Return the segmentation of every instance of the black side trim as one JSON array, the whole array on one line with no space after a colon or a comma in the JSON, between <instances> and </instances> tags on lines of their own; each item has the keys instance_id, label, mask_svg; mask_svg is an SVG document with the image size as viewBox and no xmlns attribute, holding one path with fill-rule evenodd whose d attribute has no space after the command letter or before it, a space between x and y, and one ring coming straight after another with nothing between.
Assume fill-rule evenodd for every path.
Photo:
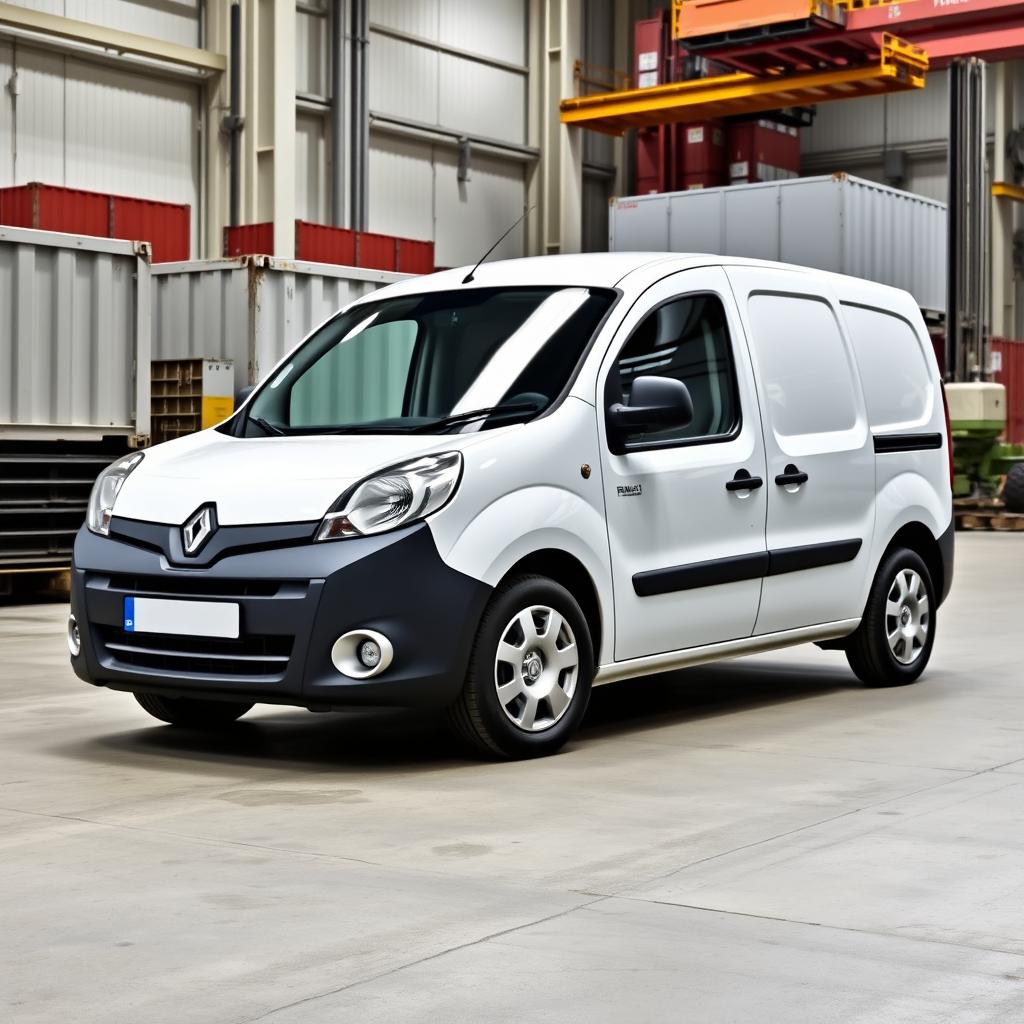
<instances>
[{"instance_id":1,"label":"black side trim","mask_svg":"<svg viewBox=\"0 0 1024 1024\"><path fill-rule=\"evenodd\" d=\"M873 439L875 452L880 454L885 453L919 451L939 449L943 448L943 434L937 433L919 433L874 435Z\"/></svg>"},{"instance_id":2,"label":"black side trim","mask_svg":"<svg viewBox=\"0 0 1024 1024\"><path fill-rule=\"evenodd\" d=\"M761 578L769 572L769 553L764 551L638 573L633 575L633 586L636 594L642 597Z\"/></svg>"},{"instance_id":3,"label":"black side trim","mask_svg":"<svg viewBox=\"0 0 1024 1024\"><path fill-rule=\"evenodd\" d=\"M856 558L862 546L862 539L853 539L733 556L685 565L637 573L631 578L636 596L644 597L760 578L848 562Z\"/></svg>"},{"instance_id":4,"label":"black side trim","mask_svg":"<svg viewBox=\"0 0 1024 1024\"><path fill-rule=\"evenodd\" d=\"M795 547L771 551L769 568L766 575L772 576L852 561L858 554L862 546L862 539L852 539Z\"/></svg>"}]
</instances>

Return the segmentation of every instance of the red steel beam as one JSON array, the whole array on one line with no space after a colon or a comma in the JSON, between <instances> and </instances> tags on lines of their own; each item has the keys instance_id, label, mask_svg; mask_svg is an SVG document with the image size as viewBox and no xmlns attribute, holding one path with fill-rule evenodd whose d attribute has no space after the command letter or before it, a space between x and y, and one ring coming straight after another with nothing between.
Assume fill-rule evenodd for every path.
<instances>
[{"instance_id":1,"label":"red steel beam","mask_svg":"<svg viewBox=\"0 0 1024 1024\"><path fill-rule=\"evenodd\" d=\"M845 29L821 30L780 40L769 37L743 45L725 43L720 47L693 46L695 52L749 72L762 72L774 63L795 68L810 66L817 57L843 67L858 49L869 59L880 51L881 33L888 32L924 48L930 59L930 68L942 68L958 56L976 55L992 62L1024 57L1024 4L1018 0L908 0L904 3L855 9L848 12Z\"/></svg>"}]
</instances>

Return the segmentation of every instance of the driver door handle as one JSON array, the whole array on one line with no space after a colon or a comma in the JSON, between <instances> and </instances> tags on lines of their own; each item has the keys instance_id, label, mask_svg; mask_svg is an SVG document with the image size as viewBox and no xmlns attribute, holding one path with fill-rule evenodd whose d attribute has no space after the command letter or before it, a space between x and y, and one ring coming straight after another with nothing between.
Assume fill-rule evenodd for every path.
<instances>
[{"instance_id":1,"label":"driver door handle","mask_svg":"<svg viewBox=\"0 0 1024 1024\"><path fill-rule=\"evenodd\" d=\"M732 479L725 484L727 491L753 490L763 486L763 481L760 477L752 476L746 469L739 469Z\"/></svg>"},{"instance_id":2,"label":"driver door handle","mask_svg":"<svg viewBox=\"0 0 1024 1024\"><path fill-rule=\"evenodd\" d=\"M785 472L776 476L775 483L780 486L784 486L801 485L807 482L809 478L807 473L800 471L794 464L790 464L785 467Z\"/></svg>"}]
</instances>

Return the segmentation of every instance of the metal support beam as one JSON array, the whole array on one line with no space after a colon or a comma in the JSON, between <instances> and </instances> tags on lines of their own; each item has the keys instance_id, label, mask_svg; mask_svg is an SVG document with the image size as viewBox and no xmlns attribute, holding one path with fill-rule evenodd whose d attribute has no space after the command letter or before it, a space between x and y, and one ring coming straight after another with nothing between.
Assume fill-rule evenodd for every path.
<instances>
[{"instance_id":1,"label":"metal support beam","mask_svg":"<svg viewBox=\"0 0 1024 1024\"><path fill-rule=\"evenodd\" d=\"M53 37L57 37L121 53L128 53L171 64L195 69L210 74L217 74L226 70L227 62L224 54L179 45L153 38L43 12L0 1L0 25Z\"/></svg>"},{"instance_id":2,"label":"metal support beam","mask_svg":"<svg viewBox=\"0 0 1024 1024\"><path fill-rule=\"evenodd\" d=\"M345 14L346 5L345 0L332 0L329 24L331 37L330 132L330 190L332 223L336 226L345 226L346 219L345 200L345 126L346 122L345 107L346 90L345 82L347 38Z\"/></svg>"},{"instance_id":3,"label":"metal support beam","mask_svg":"<svg viewBox=\"0 0 1024 1024\"><path fill-rule=\"evenodd\" d=\"M196 254L201 258L217 258L223 254L223 230L229 219L230 192L229 163L230 137L222 128L224 118L229 109L230 99L229 75L219 75L216 79L208 82L201 101L205 105L204 130L205 187L203 197L203 221ZM204 39L207 45L218 51L229 53L230 37L230 6L225 3L205 5Z\"/></svg>"},{"instance_id":4,"label":"metal support beam","mask_svg":"<svg viewBox=\"0 0 1024 1024\"><path fill-rule=\"evenodd\" d=\"M243 108L246 118L243 138L242 223L273 221L275 256L293 259L296 210L296 0L262 0L242 5L244 66L243 81Z\"/></svg>"},{"instance_id":5,"label":"metal support beam","mask_svg":"<svg viewBox=\"0 0 1024 1024\"><path fill-rule=\"evenodd\" d=\"M558 117L560 97L570 95L574 89L574 65L581 58L582 15L581 0L541 0L540 5L543 51L541 68L539 122L542 152L539 193L541 253L572 253L580 251L582 244L582 211L583 193L582 142L580 130L576 125L561 122Z\"/></svg>"},{"instance_id":6,"label":"metal support beam","mask_svg":"<svg viewBox=\"0 0 1024 1024\"><path fill-rule=\"evenodd\" d=\"M350 214L351 226L357 230L366 230L368 225L368 176L369 132L368 77L367 73L369 20L367 0L352 0L352 50L351 99L352 107L351 120L352 130L351 153L351 207Z\"/></svg>"},{"instance_id":7,"label":"metal support beam","mask_svg":"<svg viewBox=\"0 0 1024 1024\"><path fill-rule=\"evenodd\" d=\"M981 380L987 371L985 315L987 311L985 238L988 203L985 175L985 139L984 62L972 57L956 60L949 70L949 179L947 257L946 376L951 381Z\"/></svg>"},{"instance_id":8,"label":"metal support beam","mask_svg":"<svg viewBox=\"0 0 1024 1024\"><path fill-rule=\"evenodd\" d=\"M994 336L1014 337L1016 324L1016 286L1013 263L1014 205L1013 199L1024 199L1024 187L1012 185L1014 169L1007 146L1010 133L1017 128L1016 110L1017 66L1013 63L1002 63L994 66L994 126L995 142L993 154L992 176L995 180L992 186L991 217L992 232L991 243L991 328Z\"/></svg>"}]
</instances>

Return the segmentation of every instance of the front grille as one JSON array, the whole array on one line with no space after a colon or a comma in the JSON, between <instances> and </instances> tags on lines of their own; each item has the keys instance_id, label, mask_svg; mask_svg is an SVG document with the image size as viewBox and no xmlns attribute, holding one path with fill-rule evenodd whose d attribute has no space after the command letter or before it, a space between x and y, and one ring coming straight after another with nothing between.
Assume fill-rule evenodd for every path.
<instances>
[{"instance_id":1,"label":"front grille","mask_svg":"<svg viewBox=\"0 0 1024 1024\"><path fill-rule=\"evenodd\" d=\"M111 574L107 579L107 588L133 595L160 596L164 595L229 598L291 596L280 591L298 588L301 592L300 596L305 594L306 584L284 583L280 581L259 579L253 580L228 580L209 577L178 577L167 575L143 575Z\"/></svg>"},{"instance_id":2,"label":"front grille","mask_svg":"<svg viewBox=\"0 0 1024 1024\"><path fill-rule=\"evenodd\" d=\"M288 636L247 636L236 640L129 632L116 627L98 626L96 630L103 652L121 668L159 671L168 675L204 675L212 678L239 677L268 680L281 677L286 673L294 639Z\"/></svg>"}]
</instances>

